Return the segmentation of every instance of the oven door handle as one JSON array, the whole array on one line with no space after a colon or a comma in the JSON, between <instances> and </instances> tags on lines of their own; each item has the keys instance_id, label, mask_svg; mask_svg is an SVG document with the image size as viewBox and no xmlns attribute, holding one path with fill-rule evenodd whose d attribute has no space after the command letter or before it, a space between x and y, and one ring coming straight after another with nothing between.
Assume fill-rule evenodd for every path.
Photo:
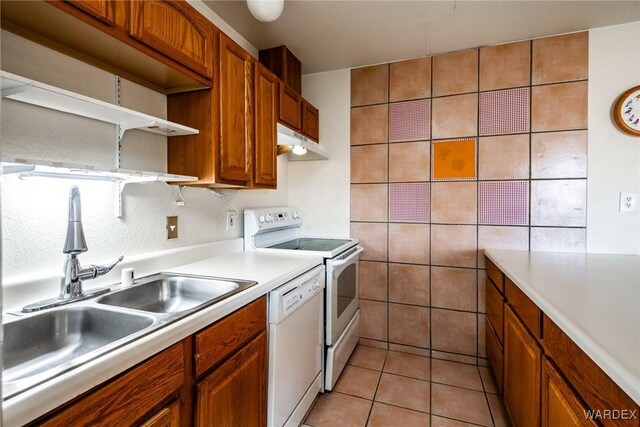
<instances>
[{"instance_id":1,"label":"oven door handle","mask_svg":"<svg viewBox=\"0 0 640 427\"><path fill-rule=\"evenodd\" d=\"M337 267L347 263L364 251L364 249L362 246L358 246L358 249L347 257L347 258L333 261L333 259L331 262L333 267Z\"/></svg>"}]
</instances>

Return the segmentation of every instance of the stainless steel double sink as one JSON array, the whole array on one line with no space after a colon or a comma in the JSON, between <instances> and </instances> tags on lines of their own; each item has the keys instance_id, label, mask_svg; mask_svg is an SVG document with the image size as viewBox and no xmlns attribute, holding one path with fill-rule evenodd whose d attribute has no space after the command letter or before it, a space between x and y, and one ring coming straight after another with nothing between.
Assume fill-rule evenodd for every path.
<instances>
[{"instance_id":1,"label":"stainless steel double sink","mask_svg":"<svg viewBox=\"0 0 640 427\"><path fill-rule=\"evenodd\" d=\"M6 399L108 353L167 325L223 300L256 284L252 281L162 273L138 279L132 287L116 290L94 299L70 304L61 308L50 309L32 314L16 316L5 316L3 346L3 398Z\"/></svg>"}]
</instances>

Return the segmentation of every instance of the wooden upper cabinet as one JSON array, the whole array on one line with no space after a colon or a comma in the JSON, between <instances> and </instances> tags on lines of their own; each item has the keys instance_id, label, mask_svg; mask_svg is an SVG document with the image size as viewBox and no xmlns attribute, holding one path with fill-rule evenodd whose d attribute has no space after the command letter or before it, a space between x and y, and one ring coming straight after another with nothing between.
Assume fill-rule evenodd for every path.
<instances>
[{"instance_id":1,"label":"wooden upper cabinet","mask_svg":"<svg viewBox=\"0 0 640 427\"><path fill-rule=\"evenodd\" d=\"M302 99L300 95L283 83L280 87L279 114L279 120L286 125L298 131L301 131L302 125Z\"/></svg>"},{"instance_id":2,"label":"wooden upper cabinet","mask_svg":"<svg viewBox=\"0 0 640 427\"><path fill-rule=\"evenodd\" d=\"M302 106L302 133L306 136L317 142L319 141L319 110L307 101L303 99Z\"/></svg>"},{"instance_id":3,"label":"wooden upper cabinet","mask_svg":"<svg viewBox=\"0 0 640 427\"><path fill-rule=\"evenodd\" d=\"M220 92L220 177L225 180L242 185L251 182L252 176L253 124L253 58L243 49L226 35L220 32L219 54L220 58L219 88Z\"/></svg>"},{"instance_id":4,"label":"wooden upper cabinet","mask_svg":"<svg viewBox=\"0 0 640 427\"><path fill-rule=\"evenodd\" d=\"M504 336L504 397L507 409L516 427L538 427L540 423L540 400L542 351L535 339L516 316L508 305L505 307Z\"/></svg>"},{"instance_id":5,"label":"wooden upper cabinet","mask_svg":"<svg viewBox=\"0 0 640 427\"><path fill-rule=\"evenodd\" d=\"M203 17L184 0L175 1L157 0L134 0L130 2L129 31L130 36L181 64L202 75L211 78L213 74L213 39L212 24Z\"/></svg>"},{"instance_id":6,"label":"wooden upper cabinet","mask_svg":"<svg viewBox=\"0 0 640 427\"><path fill-rule=\"evenodd\" d=\"M259 61L263 64L270 70L288 86L297 93L301 95L301 63L286 46L282 45L276 47L259 51Z\"/></svg>"},{"instance_id":7,"label":"wooden upper cabinet","mask_svg":"<svg viewBox=\"0 0 640 427\"><path fill-rule=\"evenodd\" d=\"M115 12L116 0L71 0L68 2L92 16L107 24L111 25L115 25Z\"/></svg>"},{"instance_id":8,"label":"wooden upper cabinet","mask_svg":"<svg viewBox=\"0 0 640 427\"><path fill-rule=\"evenodd\" d=\"M279 86L279 79L263 65L256 61L254 86L255 100L255 128L254 185L261 187L276 188L277 182L277 133Z\"/></svg>"}]
</instances>

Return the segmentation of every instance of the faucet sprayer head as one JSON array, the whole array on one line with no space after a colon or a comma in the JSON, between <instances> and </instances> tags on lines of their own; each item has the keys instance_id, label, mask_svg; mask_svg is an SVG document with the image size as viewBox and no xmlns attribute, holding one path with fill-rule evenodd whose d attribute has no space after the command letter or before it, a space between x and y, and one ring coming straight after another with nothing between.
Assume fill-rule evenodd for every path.
<instances>
[{"instance_id":1,"label":"faucet sprayer head","mask_svg":"<svg viewBox=\"0 0 640 427\"><path fill-rule=\"evenodd\" d=\"M84 234L81 218L81 206L80 193L77 186L72 186L70 191L69 200L68 224L65 243L63 253L68 254L77 255L88 250Z\"/></svg>"}]
</instances>

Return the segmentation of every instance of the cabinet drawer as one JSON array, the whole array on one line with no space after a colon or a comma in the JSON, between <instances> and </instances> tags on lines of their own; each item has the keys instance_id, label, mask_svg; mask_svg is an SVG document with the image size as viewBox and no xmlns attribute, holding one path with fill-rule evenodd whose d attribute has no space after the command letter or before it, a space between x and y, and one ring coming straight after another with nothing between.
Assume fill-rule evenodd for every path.
<instances>
[{"instance_id":1,"label":"cabinet drawer","mask_svg":"<svg viewBox=\"0 0 640 427\"><path fill-rule=\"evenodd\" d=\"M503 358L503 348L498 340L495 332L487 318L486 325L486 348L488 360L496 382L499 392L502 393L503 389L503 375L504 371Z\"/></svg>"},{"instance_id":2,"label":"cabinet drawer","mask_svg":"<svg viewBox=\"0 0 640 427\"><path fill-rule=\"evenodd\" d=\"M492 325L496 333L498 339L500 343L503 343L503 321L504 299L495 286L490 280L486 280L486 304L487 318Z\"/></svg>"},{"instance_id":3,"label":"cabinet drawer","mask_svg":"<svg viewBox=\"0 0 640 427\"><path fill-rule=\"evenodd\" d=\"M200 376L213 366L220 362L266 328L266 297L262 297L255 301L222 319L211 326L195 334L195 368L196 376Z\"/></svg>"},{"instance_id":4,"label":"cabinet drawer","mask_svg":"<svg viewBox=\"0 0 640 427\"><path fill-rule=\"evenodd\" d=\"M494 263L485 256L485 264L487 273L487 277L493 282L501 293L504 293L504 274L496 267Z\"/></svg>"},{"instance_id":5,"label":"cabinet drawer","mask_svg":"<svg viewBox=\"0 0 640 427\"><path fill-rule=\"evenodd\" d=\"M613 380L556 325L548 317L544 315L544 330L545 336L544 343L545 351L577 391L591 409L596 410L621 410L638 411L639 407L632 400ZM604 425L639 426L640 422L637 415L635 420L602 420Z\"/></svg>"},{"instance_id":6,"label":"cabinet drawer","mask_svg":"<svg viewBox=\"0 0 640 427\"><path fill-rule=\"evenodd\" d=\"M524 324L535 337L540 340L542 336L542 312L507 276L506 279L506 297L507 301L517 315L520 317Z\"/></svg>"}]
</instances>

